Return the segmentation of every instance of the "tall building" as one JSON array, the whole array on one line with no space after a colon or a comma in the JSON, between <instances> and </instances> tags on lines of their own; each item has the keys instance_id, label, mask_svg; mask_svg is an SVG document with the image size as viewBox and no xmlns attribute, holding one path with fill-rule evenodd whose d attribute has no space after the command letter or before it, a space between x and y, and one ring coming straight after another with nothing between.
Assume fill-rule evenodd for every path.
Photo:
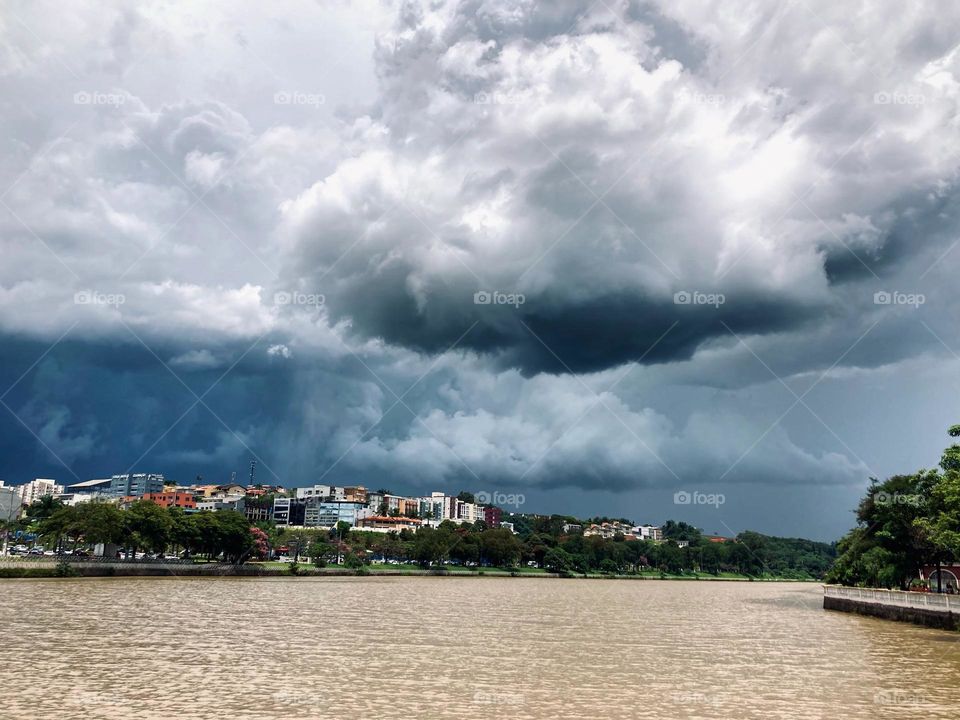
<instances>
[{"instance_id":1,"label":"tall building","mask_svg":"<svg viewBox=\"0 0 960 720\"><path fill-rule=\"evenodd\" d=\"M29 505L42 497L55 494L58 488L61 493L63 488L57 485L56 481L52 479L43 479L39 478L23 484L18 489L21 503L25 505Z\"/></svg>"},{"instance_id":2,"label":"tall building","mask_svg":"<svg viewBox=\"0 0 960 720\"><path fill-rule=\"evenodd\" d=\"M487 526L491 528L496 528L500 527L502 514L501 508L494 506L485 506L483 509L483 518Z\"/></svg>"},{"instance_id":3,"label":"tall building","mask_svg":"<svg viewBox=\"0 0 960 720\"><path fill-rule=\"evenodd\" d=\"M122 497L127 496L140 497L147 493L164 493L164 478L162 474L133 474L129 473L121 475L112 475L109 493L115 496Z\"/></svg>"},{"instance_id":4,"label":"tall building","mask_svg":"<svg viewBox=\"0 0 960 720\"><path fill-rule=\"evenodd\" d=\"M304 525L305 512L307 500L287 497L276 497L274 500L273 515L275 524L279 527L285 527L294 526L299 527Z\"/></svg>"}]
</instances>

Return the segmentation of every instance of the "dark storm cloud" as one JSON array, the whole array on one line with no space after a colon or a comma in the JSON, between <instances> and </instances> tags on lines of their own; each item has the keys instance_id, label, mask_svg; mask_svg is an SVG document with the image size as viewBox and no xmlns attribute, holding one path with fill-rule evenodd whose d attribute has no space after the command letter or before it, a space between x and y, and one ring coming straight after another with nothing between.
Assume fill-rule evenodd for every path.
<instances>
[{"instance_id":1,"label":"dark storm cloud","mask_svg":"<svg viewBox=\"0 0 960 720\"><path fill-rule=\"evenodd\" d=\"M826 493L838 499L878 470L906 471L936 453L925 438L944 424L958 335L956 175L960 13L943 7L904 14L895 2L731 7L699 3L589 3L407 2L384 19L381 6L329 5L309 16L259 5L241 18L217 7L171 7L148 16L121 4L73 5L52 16L30 3L13 3L20 22L1 25L0 87L10 99L0 114L9 161L0 170L0 235L5 262L0 265L0 380L10 384L69 330L4 399L43 444L2 407L0 473L8 478L91 476L123 471L146 451L141 467L177 478L243 476L253 452L286 483L331 481L410 489L531 488L558 511L564 492L610 491L598 513L639 488L654 505L681 489L776 487L792 504L769 511L781 519ZM198 395L227 373L204 399L222 420L200 405L174 424L196 399L131 333L135 333ZM875 292L924 293L919 307L877 304ZM524 295L516 306L474 303L477 291ZM723 303L676 303L676 293L723 294ZM78 297L123 296L113 305L77 301ZM810 387L813 416L795 397Z\"/></svg>"}]
</instances>

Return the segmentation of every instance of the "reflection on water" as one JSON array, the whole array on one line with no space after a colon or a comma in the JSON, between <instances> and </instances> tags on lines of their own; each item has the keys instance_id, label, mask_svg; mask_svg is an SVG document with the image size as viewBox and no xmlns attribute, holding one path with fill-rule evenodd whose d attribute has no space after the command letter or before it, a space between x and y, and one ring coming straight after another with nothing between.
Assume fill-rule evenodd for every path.
<instances>
[{"instance_id":1,"label":"reflection on water","mask_svg":"<svg viewBox=\"0 0 960 720\"><path fill-rule=\"evenodd\" d=\"M794 718L957 717L960 713L960 653L953 633L822 610L820 586L800 584L415 577L411 578L266 579L134 578L37 581L5 580L0 585L0 718L231 718L585 718Z\"/></svg>"}]
</instances>

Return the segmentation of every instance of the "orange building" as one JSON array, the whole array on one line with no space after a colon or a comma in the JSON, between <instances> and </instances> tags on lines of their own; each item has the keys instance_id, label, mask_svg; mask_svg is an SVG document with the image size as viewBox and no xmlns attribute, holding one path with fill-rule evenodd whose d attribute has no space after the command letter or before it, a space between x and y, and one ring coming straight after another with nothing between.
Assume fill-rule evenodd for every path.
<instances>
[{"instance_id":1,"label":"orange building","mask_svg":"<svg viewBox=\"0 0 960 720\"><path fill-rule=\"evenodd\" d=\"M164 508L177 507L188 509L196 509L196 501L192 493L172 491L159 493L145 493L142 499L151 501Z\"/></svg>"}]
</instances>

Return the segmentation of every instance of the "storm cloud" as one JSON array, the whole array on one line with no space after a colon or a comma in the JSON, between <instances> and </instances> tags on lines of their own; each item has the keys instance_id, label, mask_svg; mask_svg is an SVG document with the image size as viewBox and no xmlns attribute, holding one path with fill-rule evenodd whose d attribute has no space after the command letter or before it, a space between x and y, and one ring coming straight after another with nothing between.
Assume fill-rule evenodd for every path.
<instances>
[{"instance_id":1,"label":"storm cloud","mask_svg":"<svg viewBox=\"0 0 960 720\"><path fill-rule=\"evenodd\" d=\"M464 2L225 8L79 3L52 13L39 4L13 1L0 25L0 118L8 161L0 169L0 332L3 342L0 476L12 482L45 475L70 480L139 468L179 478L241 476L254 456L265 478L297 486L325 480L423 489L496 488L529 490L545 510L611 512L619 497L663 520L678 489L756 487L765 498L784 492L794 506L839 508L816 532L847 523L838 513L869 477L934 464L956 395L958 226L957 201L960 10L879 3L830 4L516 3ZM787 508L755 521L748 500L728 509L730 525L773 529Z\"/></svg>"}]
</instances>

